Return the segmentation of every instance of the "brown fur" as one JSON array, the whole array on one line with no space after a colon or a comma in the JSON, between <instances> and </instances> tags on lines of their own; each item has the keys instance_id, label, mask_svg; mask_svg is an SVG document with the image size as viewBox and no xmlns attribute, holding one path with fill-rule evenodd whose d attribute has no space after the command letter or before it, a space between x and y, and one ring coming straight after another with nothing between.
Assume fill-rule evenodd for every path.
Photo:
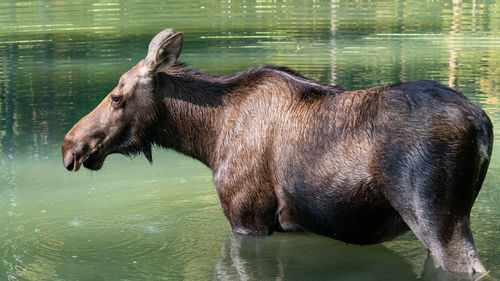
<instances>
[{"instance_id":1,"label":"brown fur","mask_svg":"<svg viewBox=\"0 0 500 281\"><path fill-rule=\"evenodd\" d=\"M350 243L369 244L389 240L411 229L436 258L438 265L449 271L469 274L485 271L478 258L469 225L470 211L484 179L492 150L492 125L485 113L461 94L436 82L418 81L357 91L346 91L336 86L319 84L284 67L260 67L229 75L213 76L191 69L177 60L182 46L182 34L167 29L152 40L147 57L122 76L118 85L98 107L74 126L67 135L62 146L64 165L70 170L78 170L81 164L90 169L100 169L107 154L113 153L134 154L142 151L151 161L151 144L174 149L199 160L212 169L222 209L235 233L267 235L275 231L310 231Z\"/></svg>"}]
</instances>

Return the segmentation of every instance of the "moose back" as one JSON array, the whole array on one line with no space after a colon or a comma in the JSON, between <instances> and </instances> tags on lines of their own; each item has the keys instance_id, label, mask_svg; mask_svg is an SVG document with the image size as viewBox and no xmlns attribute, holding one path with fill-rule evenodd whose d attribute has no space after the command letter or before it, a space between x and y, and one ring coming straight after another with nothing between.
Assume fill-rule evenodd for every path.
<instances>
[{"instance_id":1,"label":"moose back","mask_svg":"<svg viewBox=\"0 0 500 281\"><path fill-rule=\"evenodd\" d=\"M118 84L91 113L81 119L67 134L62 144L63 164L69 171L77 171L81 165L92 170L100 170L107 155L114 153L133 155L141 152L152 162L151 146L155 145L176 150L199 160L212 169L216 188L222 209L235 233L266 236L275 231L309 231L353 244L370 244L385 241L411 230L428 249L436 265L448 271L469 275L485 272L474 245L469 219L471 209L480 189L487 170L492 148L492 124L484 112L459 92L434 82L418 81L356 91L346 91L336 86L320 84L283 67L256 67L232 75L213 76L192 69L177 60L182 49L183 35L167 28L152 39L147 56L121 77Z\"/></svg>"}]
</instances>

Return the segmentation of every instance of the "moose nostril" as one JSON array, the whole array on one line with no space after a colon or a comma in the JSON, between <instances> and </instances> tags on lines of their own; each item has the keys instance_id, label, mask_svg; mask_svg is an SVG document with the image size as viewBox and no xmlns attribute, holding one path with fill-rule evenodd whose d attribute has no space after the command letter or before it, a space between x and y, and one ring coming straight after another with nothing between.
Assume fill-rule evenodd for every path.
<instances>
[{"instance_id":1,"label":"moose nostril","mask_svg":"<svg viewBox=\"0 0 500 281\"><path fill-rule=\"evenodd\" d=\"M63 163L67 170L72 171L76 170L75 169L75 166L77 157L78 156L74 154L76 153L67 153L70 154L63 158Z\"/></svg>"},{"instance_id":2,"label":"moose nostril","mask_svg":"<svg viewBox=\"0 0 500 281\"><path fill-rule=\"evenodd\" d=\"M69 155L71 156L64 157L63 162L65 163L63 163L67 170L72 171L74 170L75 164L75 155L73 154Z\"/></svg>"},{"instance_id":3,"label":"moose nostril","mask_svg":"<svg viewBox=\"0 0 500 281\"><path fill-rule=\"evenodd\" d=\"M74 161L70 161L72 162L68 162L70 163L66 165L66 169L70 171L73 171L74 167Z\"/></svg>"},{"instance_id":4,"label":"moose nostril","mask_svg":"<svg viewBox=\"0 0 500 281\"><path fill-rule=\"evenodd\" d=\"M78 170L79 166L78 159L80 159L81 154L82 150L80 147L79 143L75 141L75 138L68 133L68 134L63 141L61 146L63 159L63 164L66 169L70 171L74 171Z\"/></svg>"}]
</instances>

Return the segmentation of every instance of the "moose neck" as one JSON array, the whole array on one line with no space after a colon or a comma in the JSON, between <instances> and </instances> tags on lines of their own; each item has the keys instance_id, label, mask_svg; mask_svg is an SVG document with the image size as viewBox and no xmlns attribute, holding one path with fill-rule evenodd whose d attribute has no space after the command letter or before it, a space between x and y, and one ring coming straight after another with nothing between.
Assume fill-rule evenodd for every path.
<instances>
[{"instance_id":1,"label":"moose neck","mask_svg":"<svg viewBox=\"0 0 500 281\"><path fill-rule=\"evenodd\" d=\"M223 108L223 97L235 84L221 77L214 77L198 71L190 69L182 63L177 63L165 73L159 73L157 77L158 81L158 89L164 98L163 102L165 109L162 115L163 124L155 142L163 147L170 148L199 160L208 166L212 168L216 157L216 143L222 127L223 118L222 114Z\"/></svg>"}]
</instances>

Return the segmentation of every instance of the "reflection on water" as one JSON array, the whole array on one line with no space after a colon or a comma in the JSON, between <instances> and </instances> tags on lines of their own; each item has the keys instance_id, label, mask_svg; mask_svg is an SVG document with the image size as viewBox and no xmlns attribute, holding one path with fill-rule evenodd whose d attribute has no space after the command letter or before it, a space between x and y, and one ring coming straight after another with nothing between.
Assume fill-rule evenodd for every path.
<instances>
[{"instance_id":1,"label":"reflection on water","mask_svg":"<svg viewBox=\"0 0 500 281\"><path fill-rule=\"evenodd\" d=\"M373 247L352 247L314 235L280 234L262 239L231 237L228 223L220 211L209 171L199 163L172 152L154 151L155 165L151 167L144 158L128 160L122 156L111 156L100 173L81 172L76 174L66 173L60 161L60 143L67 130L80 118L91 110L116 83L119 76L145 55L149 41L156 32L168 26L185 33L185 44L181 59L194 67L215 74L234 72L251 66L269 64L286 65L320 82L337 84L347 89L357 89L419 79L435 80L460 90L484 109L494 121L497 140L500 130L500 66L500 5L494 0L406 1L177 1L143 1L139 4L125 1L0 1L0 269L0 280L100 280L137 279L244 280L271 279L280 280L337 277L342 280L413 279L421 274L426 254L424 249L411 233L391 242ZM487 269L500 277L500 247L496 239L500 234L500 146L496 144L488 176L473 210L472 224L480 256Z\"/></svg>"},{"instance_id":2,"label":"reflection on water","mask_svg":"<svg viewBox=\"0 0 500 281\"><path fill-rule=\"evenodd\" d=\"M304 233L284 234L279 233L269 237L253 237L231 234L222 242L220 259L215 266L214 280L331 280L333 276L335 280L412 280L435 281L448 281L471 280L435 268L431 260L426 260L426 266L419 269L420 278L416 277L409 260L405 259L393 251L381 245L354 247L326 238ZM481 280L496 280L486 274Z\"/></svg>"},{"instance_id":3,"label":"reflection on water","mask_svg":"<svg viewBox=\"0 0 500 281\"><path fill-rule=\"evenodd\" d=\"M364 247L354 247L326 238L322 238L307 234L287 234L278 234L268 237L244 237L236 235L230 235L222 244L220 261L215 265L214 280L327 280L333 278L341 280L417 280L410 265L396 253L381 245Z\"/></svg>"}]
</instances>

